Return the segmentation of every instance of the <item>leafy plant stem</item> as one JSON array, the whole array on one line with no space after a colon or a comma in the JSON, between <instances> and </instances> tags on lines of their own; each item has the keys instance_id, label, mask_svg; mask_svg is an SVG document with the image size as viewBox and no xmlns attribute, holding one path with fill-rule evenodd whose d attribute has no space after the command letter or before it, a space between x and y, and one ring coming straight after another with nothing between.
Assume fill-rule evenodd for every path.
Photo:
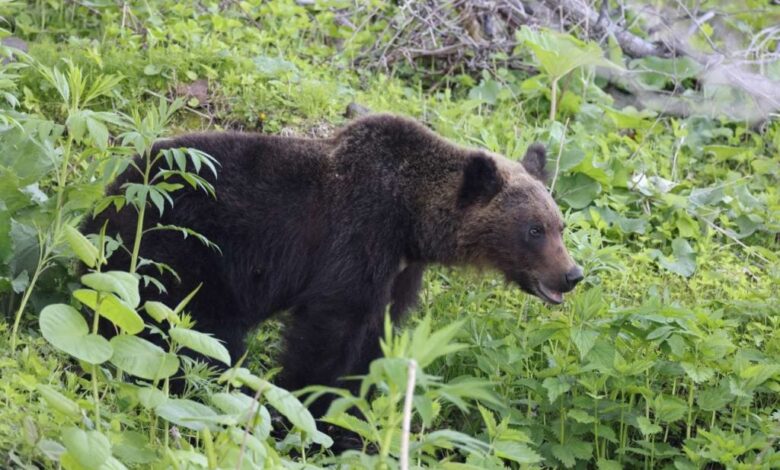
<instances>
[{"instance_id":1,"label":"leafy plant stem","mask_svg":"<svg viewBox=\"0 0 780 470\"><path fill-rule=\"evenodd\" d=\"M48 252L44 252L42 241L43 237L39 235L39 246L41 247L37 264L34 272L29 284L24 292L19 306L16 312L12 329L10 344L11 351L15 353L17 342L19 325L24 311L32 293L40 276L45 269L47 262Z\"/></svg>"},{"instance_id":2,"label":"leafy plant stem","mask_svg":"<svg viewBox=\"0 0 780 470\"><path fill-rule=\"evenodd\" d=\"M623 459L625 444L625 390L621 389L621 399L620 422L620 428L619 426L620 434L619 440L620 444L619 453L620 457L620 461L622 464Z\"/></svg>"},{"instance_id":3,"label":"leafy plant stem","mask_svg":"<svg viewBox=\"0 0 780 470\"><path fill-rule=\"evenodd\" d=\"M380 454L382 462L386 462L389 455L392 439L397 421L397 412L395 404L399 403L399 394L394 391L390 396L389 404L390 410L390 415L387 422L388 422L387 428L381 444L381 450Z\"/></svg>"},{"instance_id":4,"label":"leafy plant stem","mask_svg":"<svg viewBox=\"0 0 780 470\"><path fill-rule=\"evenodd\" d=\"M95 424L97 431L101 431L101 423L100 398L97 374L98 370L98 365L93 365L91 373L91 378L93 398L95 413ZM92 333L97 335L99 326L99 318L100 316L97 310L99 309L103 298L102 292L97 292L96 304L97 308L93 316ZM100 263L97 263L97 269L100 270Z\"/></svg>"},{"instance_id":5,"label":"leafy plant stem","mask_svg":"<svg viewBox=\"0 0 780 470\"><path fill-rule=\"evenodd\" d=\"M141 241L143 233L143 228L146 206L146 198L143 198L140 205L138 208L138 216L136 225L136 229L131 256L130 272L135 275L137 268L138 258L140 250ZM144 186L148 186L150 177L151 166L151 149L146 151L146 163L143 176L143 182Z\"/></svg>"},{"instance_id":6,"label":"leafy plant stem","mask_svg":"<svg viewBox=\"0 0 780 470\"><path fill-rule=\"evenodd\" d=\"M11 351L15 351L17 342L18 330L22 315L42 273L46 268L48 264L48 258L59 239L62 226L62 218L65 188L66 188L68 168L73 141L73 137L69 135L66 141L63 152L63 159L61 167L59 171L56 175L57 183L57 200L55 209L56 217L54 226L47 244L46 238L39 233L39 255L37 264L32 277L24 293L19 306L15 314L11 337Z\"/></svg>"},{"instance_id":7,"label":"leafy plant stem","mask_svg":"<svg viewBox=\"0 0 780 470\"><path fill-rule=\"evenodd\" d=\"M594 423L594 439L596 455L597 460L600 459L599 435L599 419L598 406L598 402L594 397L594 414L595 418Z\"/></svg>"},{"instance_id":8,"label":"leafy plant stem","mask_svg":"<svg viewBox=\"0 0 780 470\"><path fill-rule=\"evenodd\" d=\"M691 436L691 434L693 415L693 410L694 388L694 384L692 379L689 379L688 382L689 391L688 396L688 413L686 425L686 437L688 440Z\"/></svg>"},{"instance_id":9,"label":"leafy plant stem","mask_svg":"<svg viewBox=\"0 0 780 470\"><path fill-rule=\"evenodd\" d=\"M101 430L101 417L100 402L100 398L97 375L98 369L98 365L93 365L91 373L92 379L92 389L95 412L95 426L97 431L100 432ZM97 313L95 313L96 318L97 317Z\"/></svg>"},{"instance_id":10,"label":"leafy plant stem","mask_svg":"<svg viewBox=\"0 0 780 470\"><path fill-rule=\"evenodd\" d=\"M665 428L663 442L667 442L668 440L668 435L671 427L671 423L667 424ZM671 395L674 396L676 395L677 383L677 379L676 377L673 381Z\"/></svg>"},{"instance_id":11,"label":"leafy plant stem","mask_svg":"<svg viewBox=\"0 0 780 470\"><path fill-rule=\"evenodd\" d=\"M561 444L565 444L565 414L564 401L562 397L561 399L560 410L560 436Z\"/></svg>"}]
</instances>

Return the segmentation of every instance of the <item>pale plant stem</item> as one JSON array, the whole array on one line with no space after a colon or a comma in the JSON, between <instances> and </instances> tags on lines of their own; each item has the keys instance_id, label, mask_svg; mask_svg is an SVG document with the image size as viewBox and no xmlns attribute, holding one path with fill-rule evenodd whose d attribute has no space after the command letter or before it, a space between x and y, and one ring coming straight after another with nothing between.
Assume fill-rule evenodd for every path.
<instances>
[{"instance_id":1,"label":"pale plant stem","mask_svg":"<svg viewBox=\"0 0 780 470\"><path fill-rule=\"evenodd\" d=\"M689 380L688 407L688 411L686 431L686 437L688 440L691 436L693 413L694 388L694 383L692 379Z\"/></svg>"},{"instance_id":2,"label":"pale plant stem","mask_svg":"<svg viewBox=\"0 0 780 470\"><path fill-rule=\"evenodd\" d=\"M549 120L551 121L555 120L557 112L557 84L559 80L559 77L552 80L551 87L551 106Z\"/></svg>"},{"instance_id":3,"label":"pale plant stem","mask_svg":"<svg viewBox=\"0 0 780 470\"><path fill-rule=\"evenodd\" d=\"M415 360L411 359L408 365L408 373L405 400L404 402L402 428L401 445L400 466L401 470L409 470L409 447L412 408L416 377L416 372L417 364Z\"/></svg>"},{"instance_id":4,"label":"pale plant stem","mask_svg":"<svg viewBox=\"0 0 780 470\"><path fill-rule=\"evenodd\" d=\"M594 398L594 414L595 418L594 423L594 439L595 449L597 461L601 458L600 454L599 439L599 434L598 430L599 424L598 401Z\"/></svg>"},{"instance_id":5,"label":"pale plant stem","mask_svg":"<svg viewBox=\"0 0 780 470\"><path fill-rule=\"evenodd\" d=\"M556 159L556 165L555 170L552 181L550 185L549 191L551 194L554 190L560 170L560 161L565 143L567 130L569 122L569 118L564 122L564 127Z\"/></svg>"}]
</instances>

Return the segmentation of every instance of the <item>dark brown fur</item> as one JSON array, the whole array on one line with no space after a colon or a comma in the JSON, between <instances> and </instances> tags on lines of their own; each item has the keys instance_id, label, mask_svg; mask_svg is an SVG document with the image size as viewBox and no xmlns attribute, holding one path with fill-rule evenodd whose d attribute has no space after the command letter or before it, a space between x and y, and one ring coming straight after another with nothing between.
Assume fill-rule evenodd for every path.
<instances>
[{"instance_id":1,"label":"dark brown fur","mask_svg":"<svg viewBox=\"0 0 780 470\"><path fill-rule=\"evenodd\" d=\"M348 124L333 139L309 140L251 134L217 133L187 135L158 143L155 148L194 147L210 154L221 163L214 200L201 191L187 190L177 194L174 208L167 208L161 219L150 207L147 227L159 223L185 226L202 233L221 248L222 254L173 232L151 231L142 239L141 256L171 265L180 275L180 283L167 274L163 279L169 293L163 296L150 287L143 291L145 299L159 299L173 306L202 281L204 285L189 308L199 327L225 341L234 360L244 353L244 335L276 312L290 310L292 320L287 327L282 385L294 390L312 384L336 385L338 377L362 373L379 353L378 340L387 306L396 321L415 303L425 267L432 263L451 265L479 265L498 269L528 292L540 295L539 282L560 293L574 287L567 275L575 266L561 243L561 215L540 179L544 170L544 148L533 147L523 165L484 151L456 147L414 121L390 115L372 115ZM132 245L136 214L127 208L119 213L108 210L89 223L86 230L94 232L109 218L109 234L119 233L126 244ZM120 193L124 184L136 179L127 171L109 189L109 193ZM129 264L126 254L116 253L108 268L122 269ZM529 227L544 227L546 236L529 238ZM155 275L148 267L141 270Z\"/></svg>"}]
</instances>

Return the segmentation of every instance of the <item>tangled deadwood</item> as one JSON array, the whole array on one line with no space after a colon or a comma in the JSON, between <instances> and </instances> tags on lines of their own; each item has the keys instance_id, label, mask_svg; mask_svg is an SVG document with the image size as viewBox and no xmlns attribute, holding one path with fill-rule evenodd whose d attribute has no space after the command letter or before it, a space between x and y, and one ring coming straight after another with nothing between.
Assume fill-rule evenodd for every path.
<instances>
[{"instance_id":1,"label":"tangled deadwood","mask_svg":"<svg viewBox=\"0 0 780 470\"><path fill-rule=\"evenodd\" d=\"M385 38L366 47L356 61L356 66L387 69L405 65L427 75L448 76L454 71L478 72L499 66L534 72L528 53L515 34L523 26L569 32L581 38L596 42L606 49L611 43L619 46L624 58L625 72L599 71L610 83L609 89L622 96L623 101L634 106L682 116L693 114L721 115L740 120L761 121L774 116L780 111L780 82L766 73L768 67L780 60L780 9L767 2L765 10L750 12L776 19L764 23L773 25L754 33L746 32L749 28L734 28L740 12L728 13L728 9L709 10L691 9L680 0L670 0L652 5L630 1L586 0L427 0L399 2L396 8L381 11L387 26L379 37ZM648 90L636 79L642 68L635 60L649 57L664 59L687 58L697 64L694 89ZM744 97L740 105L719 103L708 91L718 87L728 87ZM354 25L364 25L378 17L375 10L369 19L349 18L350 12L341 11L345 22ZM354 26L356 35L362 27Z\"/></svg>"}]
</instances>

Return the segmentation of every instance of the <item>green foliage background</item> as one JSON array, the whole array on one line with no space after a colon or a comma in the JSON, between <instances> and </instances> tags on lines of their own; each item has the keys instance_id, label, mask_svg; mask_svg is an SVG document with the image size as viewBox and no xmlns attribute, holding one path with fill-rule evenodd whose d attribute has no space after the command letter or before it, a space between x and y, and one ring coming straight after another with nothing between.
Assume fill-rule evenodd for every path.
<instances>
[{"instance_id":1,"label":"green foliage background","mask_svg":"<svg viewBox=\"0 0 780 470\"><path fill-rule=\"evenodd\" d=\"M595 46L558 33L522 30L516 52L538 75L505 68L437 75L403 63L388 72L362 65L360 51L394 33L383 19L369 20L357 35L338 18L335 9L349 5L339 0L304 7L292 2L177 2L162 0L131 5L111 2L0 2L1 35L21 38L29 48L28 55L3 46L0 84L0 308L5 314L0 324L0 466L17 468L282 468L394 468L398 466L401 410L409 358L420 364L412 430L412 464L421 467L468 468L774 468L780 465L777 443L780 426L780 293L777 235L780 229L780 124L772 119L757 124L702 117L675 118L615 106L592 66L627 65L614 50L609 64ZM341 396L326 420L359 433L368 451L335 456L316 444L329 445L295 397L269 383L276 371L277 325L269 323L253 336L244 367L218 381L214 372L177 354L185 346L225 360L218 344L191 328L184 306L145 306L170 339L170 351L149 349L129 334L105 347L74 308L87 304L82 283L101 296L114 296L113 311L96 299L102 320L135 329L137 279L75 279L75 257L96 264L116 246L72 232L79 219L95 206L120 202L102 197L104 186L157 136L213 128L322 135L344 122L343 109L354 100L373 110L414 115L451 140L518 158L532 141L544 141L553 157L554 193L567 217L567 243L588 274L586 281L561 307L549 308L490 274L435 268L427 274L421 305L404 332L387 330L384 359L375 362L363 386L377 385L378 395ZM651 90L665 87L667 80L688 80L684 59L645 59L628 64ZM189 387L185 398L168 397L165 370L173 360L183 362ZM160 186L121 202L171 210L164 197L178 188ZM288 417L289 430L270 418L269 407ZM741 99L733 90L716 90L710 99ZM370 419L362 422L343 411L357 405ZM373 11L393 14L394 5L371 1ZM736 18L744 28L756 27L749 16ZM240 392L234 384L257 390L255 397ZM121 375L152 379L149 387ZM129 363L140 350L147 362Z\"/></svg>"}]
</instances>

